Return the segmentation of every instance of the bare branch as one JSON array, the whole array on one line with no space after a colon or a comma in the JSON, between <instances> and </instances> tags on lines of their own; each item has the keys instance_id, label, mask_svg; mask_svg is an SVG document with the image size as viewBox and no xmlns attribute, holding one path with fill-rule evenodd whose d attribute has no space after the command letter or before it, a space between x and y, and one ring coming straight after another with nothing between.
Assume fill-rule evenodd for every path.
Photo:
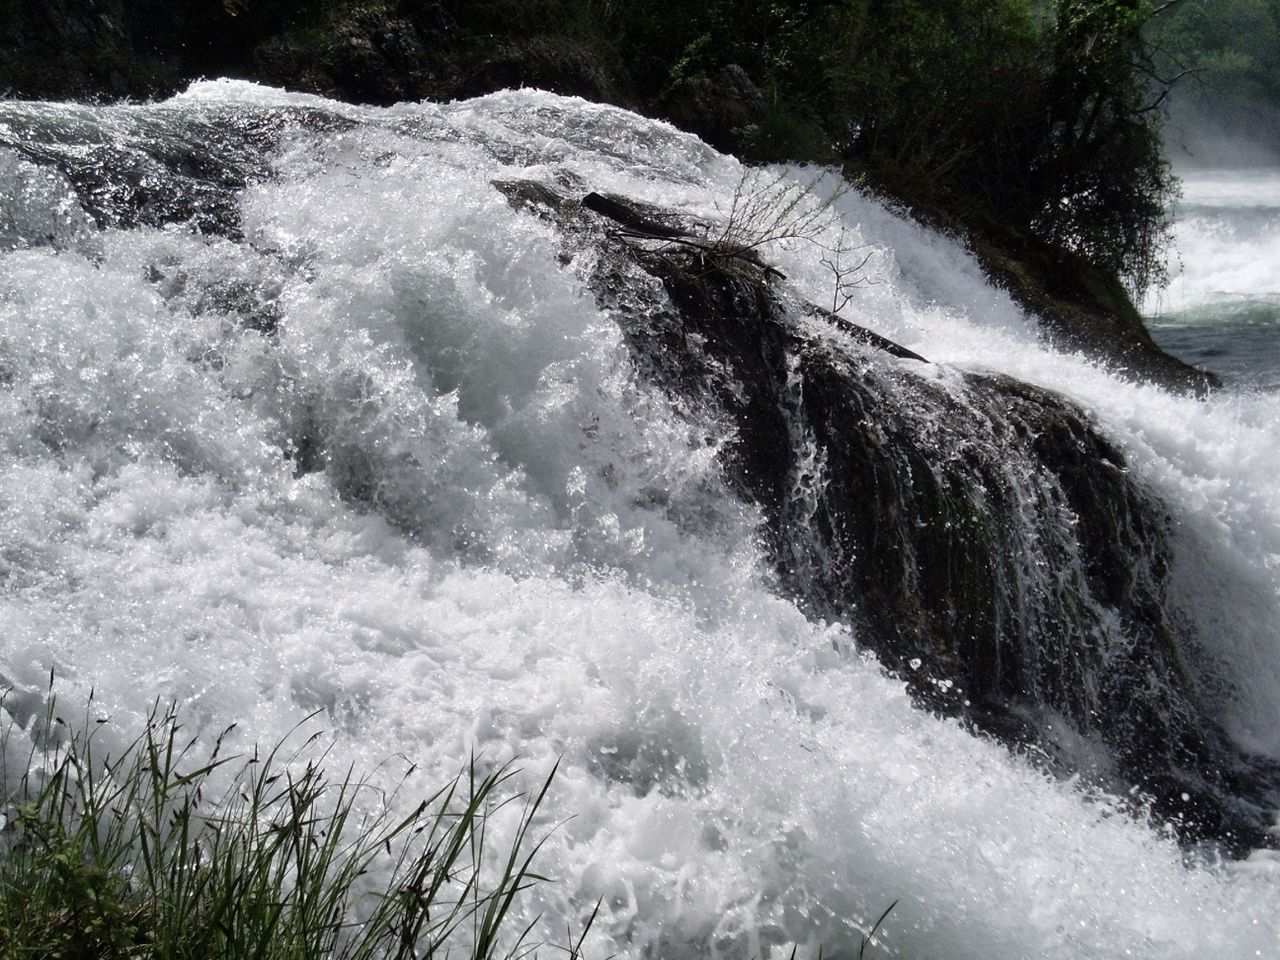
<instances>
[{"instance_id":1,"label":"bare branch","mask_svg":"<svg viewBox=\"0 0 1280 960\"><path fill-rule=\"evenodd\" d=\"M1160 16L1184 2L1184 0L1166 0L1148 14L1147 20L1151 20Z\"/></svg>"}]
</instances>

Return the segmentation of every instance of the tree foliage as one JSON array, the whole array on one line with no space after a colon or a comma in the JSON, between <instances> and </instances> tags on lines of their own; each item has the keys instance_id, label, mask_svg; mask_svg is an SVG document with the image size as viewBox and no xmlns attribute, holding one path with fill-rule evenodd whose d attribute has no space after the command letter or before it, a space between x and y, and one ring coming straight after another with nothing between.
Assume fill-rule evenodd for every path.
<instances>
[{"instance_id":1,"label":"tree foliage","mask_svg":"<svg viewBox=\"0 0 1280 960\"><path fill-rule=\"evenodd\" d=\"M638 62L637 78L648 94L660 98L660 86L690 75L712 76L727 63L739 64L761 85L771 109L758 130L737 146L761 159L821 159L821 147L893 192L981 208L984 216L1045 243L1067 249L1139 290L1158 277L1168 200L1175 185L1161 156L1162 77L1144 29L1159 4L1151 0L671 0L614 5L611 31ZM811 130L820 128L824 143L816 148Z\"/></svg>"},{"instance_id":2,"label":"tree foliage","mask_svg":"<svg viewBox=\"0 0 1280 960\"><path fill-rule=\"evenodd\" d=\"M1101 268L1126 278L1137 291L1146 287L1160 272L1160 245L1167 228L1167 206L1175 184L1164 161L1161 137L1161 109L1167 90L1154 71L1151 53L1142 32L1154 6L1141 0L1061 0L1050 36L1051 59L1040 132L1030 161L1031 181L1029 196L1032 229L1046 239L1080 253Z\"/></svg>"},{"instance_id":3,"label":"tree foliage","mask_svg":"<svg viewBox=\"0 0 1280 960\"><path fill-rule=\"evenodd\" d=\"M494 16L505 0L454 6L462 28L484 32L497 23L513 23L513 30L565 30L577 23L576 36L610 49L610 56L625 65L639 106L660 106L673 87L692 78L712 81L730 63L744 69L765 95L766 112L730 146L751 159L841 161L891 193L979 211L981 218L1040 242L1069 250L1138 291L1159 277L1167 204L1175 184L1162 158L1161 125L1166 71L1149 39L1148 21L1162 5L1156 0L679 0L616 2L596 0L540 0L533 18ZM1280 5L1280 0L1228 0L1232 3Z\"/></svg>"},{"instance_id":4,"label":"tree foliage","mask_svg":"<svg viewBox=\"0 0 1280 960\"><path fill-rule=\"evenodd\" d=\"M1172 180L1161 158L1160 130L1165 82L1178 74L1181 59L1207 65L1263 96L1280 91L1280 0L624 0L199 0L175 5L153 0L102 0L124 30L113 41L123 52L170 51L166 69L185 75L245 75L368 102L461 96L524 83L593 96L676 117L678 97L716 96L727 75L757 87L749 110L708 111L728 123L698 125L698 104L679 118L748 159L841 162L893 194L961 211L1033 241L1068 250L1139 290L1158 274L1158 252ZM42 78L51 56L33 48L25 75L14 56L0 57L0 85L58 87ZM21 14L14 36L25 36L72 0L0 0ZM59 89L86 87L83 68Z\"/></svg>"},{"instance_id":5,"label":"tree foliage","mask_svg":"<svg viewBox=\"0 0 1280 960\"><path fill-rule=\"evenodd\" d=\"M1232 97L1272 103L1280 102L1280 0L1181 0L1165 8L1162 16L1152 19L1148 33L1162 70L1170 77L1185 73L1194 74L1197 82Z\"/></svg>"}]
</instances>

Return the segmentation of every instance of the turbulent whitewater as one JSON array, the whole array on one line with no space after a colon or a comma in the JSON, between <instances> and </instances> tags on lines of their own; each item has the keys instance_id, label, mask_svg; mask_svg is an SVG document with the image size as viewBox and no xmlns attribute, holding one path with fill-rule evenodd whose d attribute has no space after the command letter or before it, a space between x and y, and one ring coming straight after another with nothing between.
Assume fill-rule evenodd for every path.
<instances>
[{"instance_id":1,"label":"turbulent whitewater","mask_svg":"<svg viewBox=\"0 0 1280 960\"><path fill-rule=\"evenodd\" d=\"M1153 293L1146 305L1155 338L1168 349L1189 362L1210 365L1233 385L1280 390L1280 170L1264 169L1189 170L1183 173L1182 197L1175 208L1176 219L1169 287Z\"/></svg>"},{"instance_id":2,"label":"turbulent whitewater","mask_svg":"<svg viewBox=\"0 0 1280 960\"><path fill-rule=\"evenodd\" d=\"M477 753L488 763L517 758L531 787L561 762L546 806L541 871L553 877L524 908L550 940L603 906L584 948L588 957L764 957L848 955L893 900L873 955L930 958L1274 957L1280 949L1280 856L1263 847L1228 859L1210 843L1190 845L1122 786L1095 742L1063 730L1056 746L1072 764L1046 763L926 709L853 622L819 615L787 588L763 531L766 518L724 475L732 426L648 377L599 283L601 252L512 201L494 181L617 194L722 224L743 181L738 162L667 126L607 107L525 90L455 104L360 108L238 83L212 82L160 105L105 107L0 102L0 658L9 714L28 725L54 676L60 710L111 715L102 735L127 741L158 698L180 701L189 727L213 733L236 721L239 747L276 740L302 721L334 738L329 761L396 782L412 762L411 787L440 784ZM974 378L1011 377L1067 398L1125 459L1124 473L1164 514L1169 607L1198 640L1182 667L1239 755L1280 762L1280 394L1225 390L1202 400L1175 395L1055 349L959 247L854 192L836 199L827 229L870 255L844 318L929 359L927 364L861 350L832 324L810 323L804 336L866 367L870 377L966 401ZM832 306L831 275L809 243L779 240L761 251L799 298ZM797 521L824 468L816 462L794 489ZM1053 565L1028 542L1027 569ZM951 687L943 674L912 685Z\"/></svg>"}]
</instances>

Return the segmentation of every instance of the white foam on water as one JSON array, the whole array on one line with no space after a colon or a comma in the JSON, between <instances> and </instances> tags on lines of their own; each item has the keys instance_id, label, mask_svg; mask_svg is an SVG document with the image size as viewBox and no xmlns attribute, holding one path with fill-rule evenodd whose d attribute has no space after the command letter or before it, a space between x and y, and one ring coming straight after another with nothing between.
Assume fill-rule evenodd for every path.
<instances>
[{"instance_id":1,"label":"white foam on water","mask_svg":"<svg viewBox=\"0 0 1280 960\"><path fill-rule=\"evenodd\" d=\"M349 132L295 133L273 159L278 175L243 195L244 242L199 236L181 227L101 231L89 250L73 242L0 252L0 673L23 691L40 691L53 665L64 704L94 696L124 739L158 696L180 699L191 727L212 731L238 720L238 745L276 740L315 709L337 738L331 761L371 770L397 752L416 762L423 785L452 776L476 750L490 763L518 757L530 786L561 761L544 813L551 835L538 862L553 878L525 908L553 938L603 904L586 955L762 957L855 953L862 934L895 899L876 955L928 958L1272 957L1280 946L1279 863L1263 852L1237 864L1189 860L1164 830L911 706L902 682L886 677L845 626L813 623L773 593L754 533L760 518L723 489L715 460L724 432L656 393L634 370L616 325L599 310L553 227L506 204L493 177L561 177L714 218L727 209L741 170L691 137L616 109L524 90L446 106L348 107L241 83L214 82L160 106L104 109L85 120L107 129L151 116L226 115L246 106L317 106L358 122ZM1237 693L1229 715L1241 741L1280 756L1277 566L1280 555L1276 405L1270 398L1180 399L1047 349L1007 296L989 287L964 250L851 193L835 205L850 237L871 246L874 280L844 312L938 362L1010 373L1070 394L1126 449L1134 475L1170 502L1186 532L1178 576L1190 609L1220 618L1210 652ZM778 242L766 252L812 300L828 299L827 277L803 242ZM296 471L316 434L328 450L324 471ZM273 338L236 321L255 311L275 319ZM15 176L13 164L0 166L7 212ZM42 181L60 210L71 195Z\"/></svg>"},{"instance_id":2,"label":"white foam on water","mask_svg":"<svg viewBox=\"0 0 1280 960\"><path fill-rule=\"evenodd\" d=\"M1202 207L1221 207L1229 209L1280 209L1280 178L1273 167L1234 169L1199 169L1180 173L1181 189L1180 203L1185 206Z\"/></svg>"},{"instance_id":3,"label":"white foam on water","mask_svg":"<svg viewBox=\"0 0 1280 960\"><path fill-rule=\"evenodd\" d=\"M1274 313L1280 310L1280 173L1274 170L1191 171L1184 175L1181 202L1176 206L1169 284L1165 289L1153 291L1144 307L1146 314L1158 317L1160 323L1174 323L1205 319L1207 312L1218 318L1239 314L1247 317L1249 306L1269 305Z\"/></svg>"}]
</instances>

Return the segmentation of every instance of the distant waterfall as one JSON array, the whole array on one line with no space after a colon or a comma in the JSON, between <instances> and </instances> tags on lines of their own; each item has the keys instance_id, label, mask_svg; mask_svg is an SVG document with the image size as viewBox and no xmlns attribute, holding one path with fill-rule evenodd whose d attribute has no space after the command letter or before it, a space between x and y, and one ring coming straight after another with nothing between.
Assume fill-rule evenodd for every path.
<instances>
[{"instance_id":1,"label":"distant waterfall","mask_svg":"<svg viewBox=\"0 0 1280 960\"><path fill-rule=\"evenodd\" d=\"M1156 340L1186 360L1208 366L1227 376L1230 385L1280 390L1280 171L1260 170L1187 171L1183 177L1183 197L1178 205L1169 285L1151 295L1146 305Z\"/></svg>"}]
</instances>

